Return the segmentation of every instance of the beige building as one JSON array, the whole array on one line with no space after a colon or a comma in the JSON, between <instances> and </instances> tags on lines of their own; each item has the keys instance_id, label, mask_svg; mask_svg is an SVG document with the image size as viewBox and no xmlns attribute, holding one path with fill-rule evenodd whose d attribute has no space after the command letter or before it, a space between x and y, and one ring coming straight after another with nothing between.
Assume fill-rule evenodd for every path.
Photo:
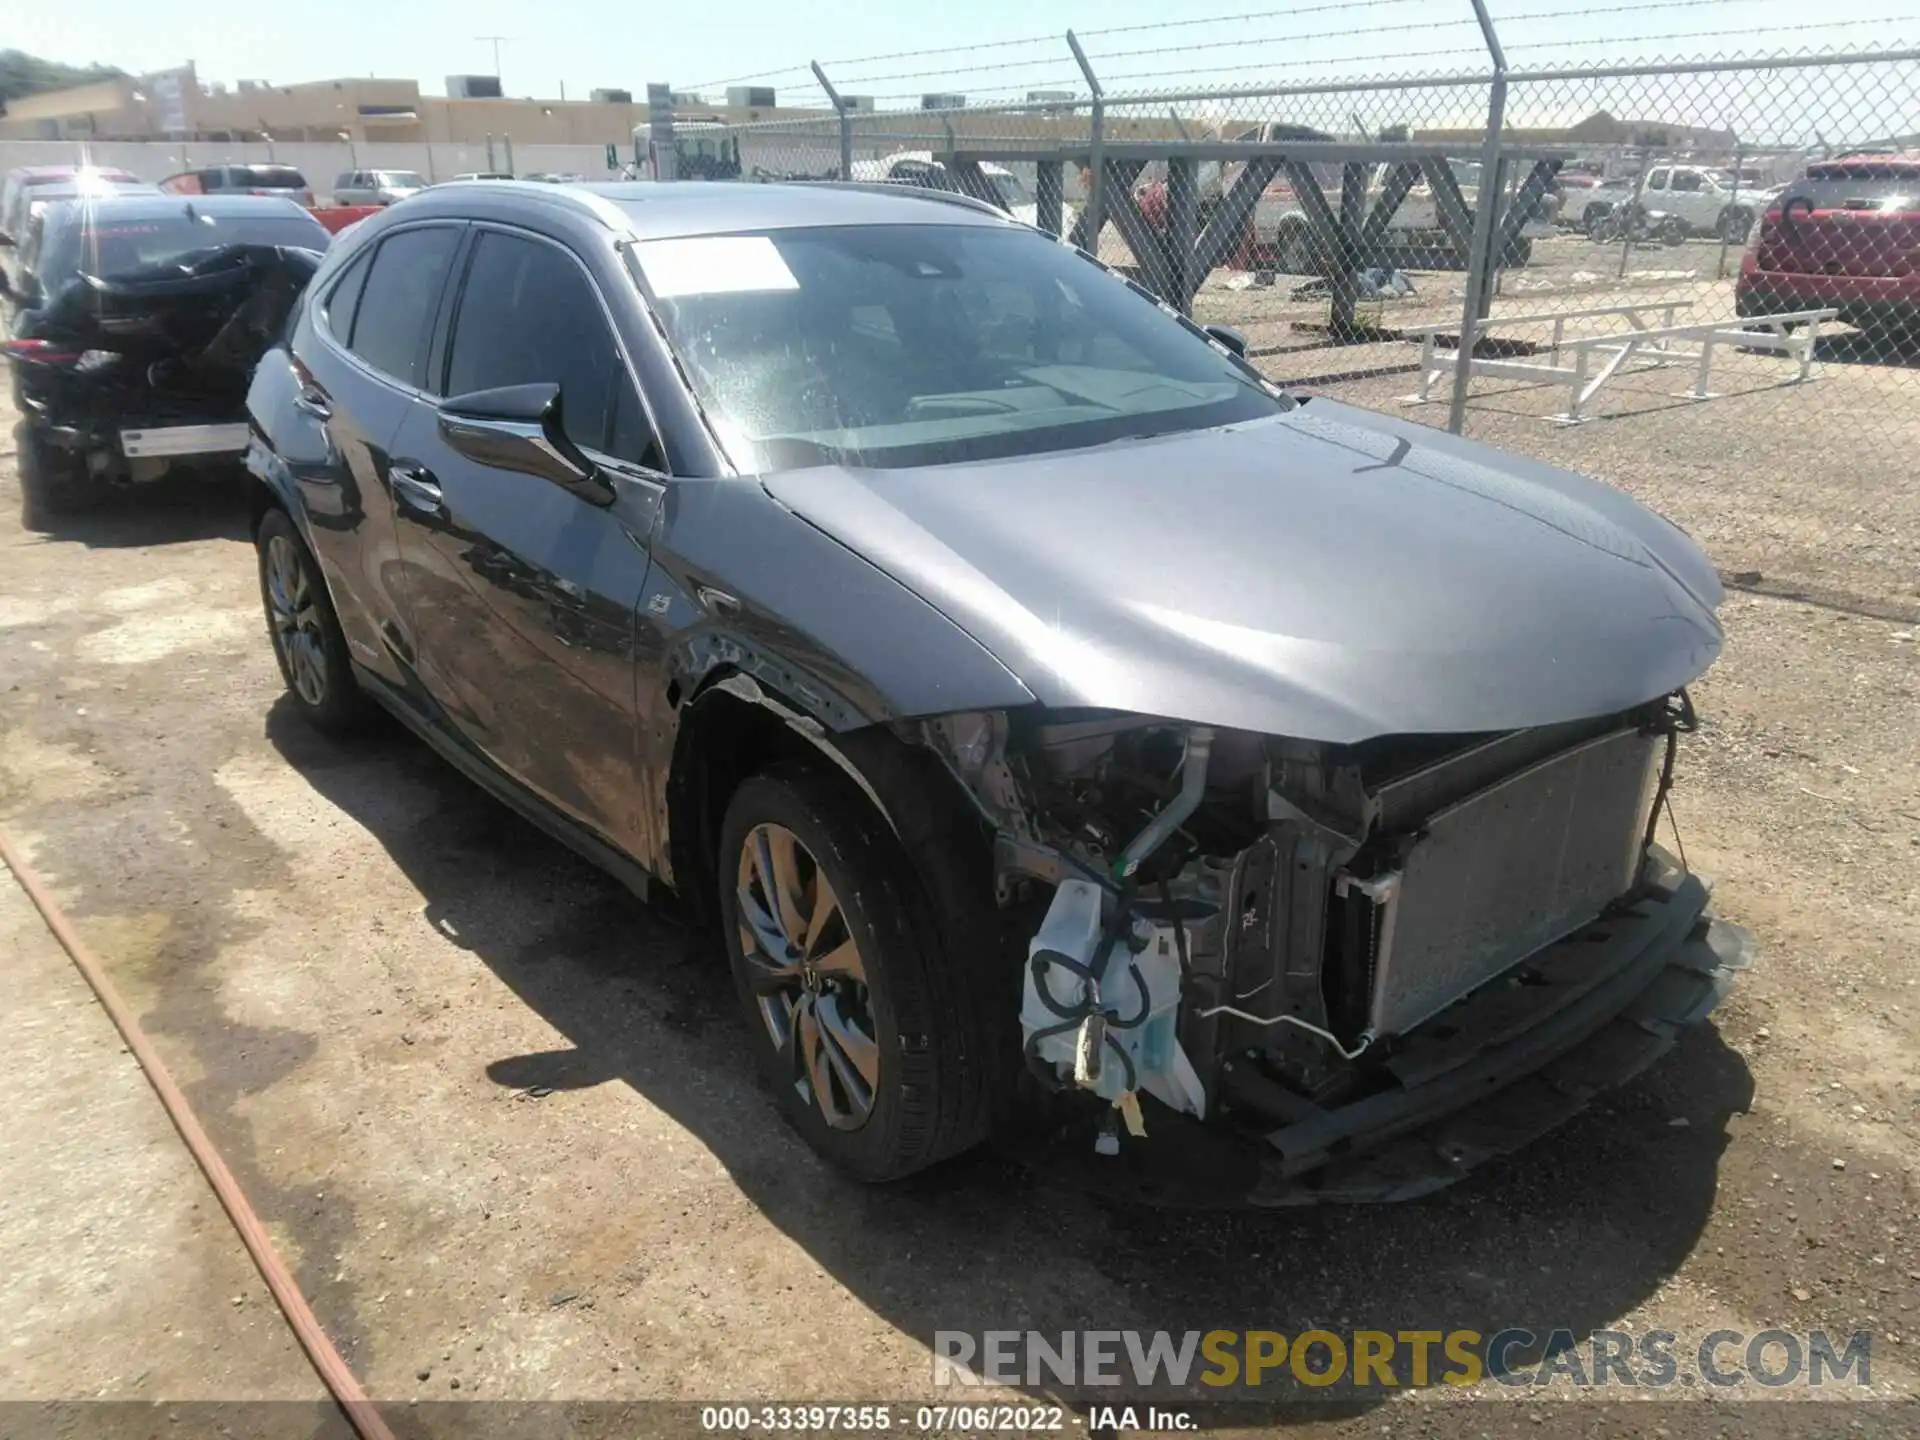
<instances>
[{"instance_id":1,"label":"beige building","mask_svg":"<svg viewBox=\"0 0 1920 1440\"><path fill-rule=\"evenodd\" d=\"M422 94L415 80L364 78L314 81L284 86L243 80L234 86L202 84L190 67L144 76L103 81L14 100L0 121L0 140L140 140L325 142L339 140L466 145L505 136L520 144L629 144L634 127L648 119L644 95L638 103L503 98L467 99ZM818 114L816 110L702 107L701 115L738 123Z\"/></svg>"}]
</instances>

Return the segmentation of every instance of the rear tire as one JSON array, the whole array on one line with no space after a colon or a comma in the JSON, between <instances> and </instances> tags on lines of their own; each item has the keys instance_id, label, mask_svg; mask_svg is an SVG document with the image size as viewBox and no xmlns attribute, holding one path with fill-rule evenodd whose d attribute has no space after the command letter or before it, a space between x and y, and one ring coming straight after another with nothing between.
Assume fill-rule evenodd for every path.
<instances>
[{"instance_id":1,"label":"rear tire","mask_svg":"<svg viewBox=\"0 0 1920 1440\"><path fill-rule=\"evenodd\" d=\"M1755 223L1752 213L1742 208L1731 207L1721 214L1716 228L1718 237L1730 245L1745 245Z\"/></svg>"},{"instance_id":2,"label":"rear tire","mask_svg":"<svg viewBox=\"0 0 1920 1440\"><path fill-rule=\"evenodd\" d=\"M836 776L789 764L749 778L734 793L722 825L716 869L724 940L756 1060L786 1118L820 1156L861 1181L884 1182L903 1177L973 1145L987 1133L993 1046L964 967L946 952L924 891L897 837L867 802Z\"/></svg>"},{"instance_id":3,"label":"rear tire","mask_svg":"<svg viewBox=\"0 0 1920 1440\"><path fill-rule=\"evenodd\" d=\"M18 468L22 495L22 523L29 529L44 530L53 520L95 508L104 497L105 487L87 473L83 462L49 444L43 434L29 422L22 422L17 433Z\"/></svg>"},{"instance_id":4,"label":"rear tire","mask_svg":"<svg viewBox=\"0 0 1920 1440\"><path fill-rule=\"evenodd\" d=\"M288 513L277 507L266 510L256 529L256 548L261 591L271 644L291 701L306 721L323 732L344 733L363 728L374 709L354 678L348 647L317 564Z\"/></svg>"},{"instance_id":5,"label":"rear tire","mask_svg":"<svg viewBox=\"0 0 1920 1440\"><path fill-rule=\"evenodd\" d=\"M1282 223L1277 232L1275 244L1277 269L1281 272L1299 276L1318 276L1321 272L1315 263L1310 228L1305 222Z\"/></svg>"}]
</instances>

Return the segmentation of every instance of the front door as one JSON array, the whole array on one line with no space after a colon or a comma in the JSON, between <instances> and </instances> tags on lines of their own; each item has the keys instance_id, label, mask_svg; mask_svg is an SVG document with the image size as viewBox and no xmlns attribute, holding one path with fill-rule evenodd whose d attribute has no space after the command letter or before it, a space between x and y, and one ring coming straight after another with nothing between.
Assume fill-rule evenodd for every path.
<instances>
[{"instance_id":1,"label":"front door","mask_svg":"<svg viewBox=\"0 0 1920 1440\"><path fill-rule=\"evenodd\" d=\"M636 613L649 565L648 542L664 490L656 447L605 307L586 269L564 246L520 232L481 228L468 254L436 392L451 395L526 383L557 382L568 436L596 461L617 492L612 505L599 506L534 475L489 467L461 455L442 440L432 398L416 402L394 445L394 496L421 681L460 733L498 766L629 853L644 854L649 812L637 762L634 663Z\"/></svg>"}]
</instances>

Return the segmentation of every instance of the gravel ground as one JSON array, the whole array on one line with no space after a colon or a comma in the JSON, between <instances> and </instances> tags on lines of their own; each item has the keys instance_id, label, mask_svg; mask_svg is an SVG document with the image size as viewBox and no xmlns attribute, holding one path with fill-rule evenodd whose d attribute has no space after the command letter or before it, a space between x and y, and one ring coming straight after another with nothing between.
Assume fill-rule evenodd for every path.
<instances>
[{"instance_id":1,"label":"gravel ground","mask_svg":"<svg viewBox=\"0 0 1920 1440\"><path fill-rule=\"evenodd\" d=\"M1191 1215L1110 1207L983 1153L881 1193L848 1185L811 1160L754 1081L723 969L705 939L673 929L590 868L497 807L401 733L343 746L306 732L284 703L259 620L251 556L229 492L163 488L49 535L21 529L12 455L0 468L0 812L140 1012L344 1353L373 1394L386 1400L932 1399L929 1348L936 1329L1473 1328L1874 1331L1871 1398L1920 1396L1920 803L1920 685L1910 624L1761 594L1729 598L1727 655L1697 690L1705 729L1685 747L1674 811L1689 858L1719 880L1718 909L1756 932L1761 958L1715 1017L1640 1081L1522 1153L1425 1202L1384 1209ZM1890 483L1861 512L1867 537L1844 547L1841 478L1790 505L1744 467L1710 466L1736 429L1761 456L1798 443L1789 401L1755 398L1565 430L1487 410L1475 428L1600 473L1668 506L1734 568L1775 514L1826 528L1782 551L1838 592L1911 602L1914 502ZM1648 1421L1602 1391L1533 1393L1486 1382L1355 1400L1318 1418L1330 1433L1539 1434L1913 1434L1914 1413L1870 1404L1788 1404L1806 1391L1673 1392ZM79 1125L126 1123L104 1098L97 1111L31 1106L10 1118L29 1144L0 1148L0 1196L37 1184L35 1156ZM8 1002L84 1023L56 966L14 976ZM181 1393L278 1394L269 1372L224 1370L209 1356ZM70 1205L109 1218L146 1179L102 1170ZM3 1333L44 1350L79 1322L44 1302ZM225 1276L178 1292L186 1309L228 1305ZM140 1313L81 1344L146 1344ZM0 1396L43 1393L21 1379L0 1355ZM145 1395L103 1368L87 1393ZM636 1428L572 1417L579 1433Z\"/></svg>"}]
</instances>

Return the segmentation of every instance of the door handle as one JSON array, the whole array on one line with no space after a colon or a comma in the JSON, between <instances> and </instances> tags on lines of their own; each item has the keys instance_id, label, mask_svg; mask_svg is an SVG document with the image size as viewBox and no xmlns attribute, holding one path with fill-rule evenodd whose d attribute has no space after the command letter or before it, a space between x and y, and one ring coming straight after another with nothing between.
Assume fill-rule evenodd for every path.
<instances>
[{"instance_id":1,"label":"door handle","mask_svg":"<svg viewBox=\"0 0 1920 1440\"><path fill-rule=\"evenodd\" d=\"M444 510L442 490L429 471L418 465L406 462L396 462L390 465L388 473L396 499L411 508L431 514L441 514Z\"/></svg>"},{"instance_id":2,"label":"door handle","mask_svg":"<svg viewBox=\"0 0 1920 1440\"><path fill-rule=\"evenodd\" d=\"M330 419L332 414L331 408L325 396L319 391L311 387L302 387L296 394L293 401L295 408L315 419L324 420Z\"/></svg>"}]
</instances>

